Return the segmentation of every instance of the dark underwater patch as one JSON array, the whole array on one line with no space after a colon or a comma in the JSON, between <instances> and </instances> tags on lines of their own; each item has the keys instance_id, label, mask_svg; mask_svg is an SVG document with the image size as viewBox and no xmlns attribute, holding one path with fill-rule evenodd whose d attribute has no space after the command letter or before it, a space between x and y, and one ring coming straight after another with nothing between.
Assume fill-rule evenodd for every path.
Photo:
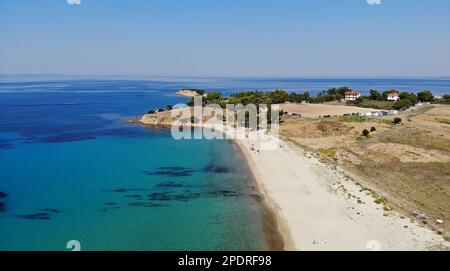
<instances>
[{"instance_id":1,"label":"dark underwater patch","mask_svg":"<svg viewBox=\"0 0 450 271\"><path fill-rule=\"evenodd\" d=\"M121 188L117 189L109 190L116 193L125 193L132 192L145 191L148 189L134 188Z\"/></svg>"},{"instance_id":2,"label":"dark underwater patch","mask_svg":"<svg viewBox=\"0 0 450 271\"><path fill-rule=\"evenodd\" d=\"M240 195L240 193L235 191L227 190L219 190L217 191L213 191L208 193L213 196L228 197L236 197Z\"/></svg>"},{"instance_id":3,"label":"dark underwater patch","mask_svg":"<svg viewBox=\"0 0 450 271\"><path fill-rule=\"evenodd\" d=\"M134 207L141 207L146 203L140 202L131 202L127 204L131 206Z\"/></svg>"},{"instance_id":4,"label":"dark underwater patch","mask_svg":"<svg viewBox=\"0 0 450 271\"><path fill-rule=\"evenodd\" d=\"M49 220L52 218L52 214L55 214L60 212L59 210L51 208L44 208L46 209L41 209L41 212L32 214L19 215L15 215L15 217L22 219L31 220Z\"/></svg>"},{"instance_id":5,"label":"dark underwater patch","mask_svg":"<svg viewBox=\"0 0 450 271\"><path fill-rule=\"evenodd\" d=\"M0 202L0 213L5 212L6 212L7 208L6 203L5 203L1 201ZM8 195L6 192L0 191L0 199L3 199L9 196Z\"/></svg>"},{"instance_id":6,"label":"dark underwater patch","mask_svg":"<svg viewBox=\"0 0 450 271\"><path fill-rule=\"evenodd\" d=\"M171 207L168 205L162 204L148 203L150 204L146 204L143 206L149 208L164 207Z\"/></svg>"},{"instance_id":7,"label":"dark underwater patch","mask_svg":"<svg viewBox=\"0 0 450 271\"><path fill-rule=\"evenodd\" d=\"M188 169L188 168L177 166L172 166L170 167L160 167L157 169L166 170L180 171L184 170Z\"/></svg>"},{"instance_id":8,"label":"dark underwater patch","mask_svg":"<svg viewBox=\"0 0 450 271\"><path fill-rule=\"evenodd\" d=\"M2 140L0 140L0 149L11 149L13 148L13 144L7 142Z\"/></svg>"},{"instance_id":9,"label":"dark underwater patch","mask_svg":"<svg viewBox=\"0 0 450 271\"><path fill-rule=\"evenodd\" d=\"M96 138L97 137L90 135L92 134L78 133L75 133L71 134L64 134L49 136L42 139L41 138L41 142L46 143L55 143L72 142L79 141L92 140Z\"/></svg>"},{"instance_id":10,"label":"dark underwater patch","mask_svg":"<svg viewBox=\"0 0 450 271\"><path fill-rule=\"evenodd\" d=\"M59 213L60 211L56 209L48 208L44 208L46 209L42 209L42 211L50 213Z\"/></svg>"},{"instance_id":11,"label":"dark underwater patch","mask_svg":"<svg viewBox=\"0 0 450 271\"><path fill-rule=\"evenodd\" d=\"M8 197L8 194L4 192L0 191L0 199L2 199Z\"/></svg>"},{"instance_id":12,"label":"dark underwater patch","mask_svg":"<svg viewBox=\"0 0 450 271\"><path fill-rule=\"evenodd\" d=\"M232 171L227 167L212 165L206 166L208 167L203 168L203 172L208 173L214 173L219 174L228 173Z\"/></svg>"},{"instance_id":13,"label":"dark underwater patch","mask_svg":"<svg viewBox=\"0 0 450 271\"><path fill-rule=\"evenodd\" d=\"M126 195L125 198L133 198L138 199L144 197L141 195L135 194L137 195Z\"/></svg>"},{"instance_id":14,"label":"dark underwater patch","mask_svg":"<svg viewBox=\"0 0 450 271\"><path fill-rule=\"evenodd\" d=\"M115 202L107 202L103 205L110 206L114 206L118 204Z\"/></svg>"},{"instance_id":15,"label":"dark underwater patch","mask_svg":"<svg viewBox=\"0 0 450 271\"><path fill-rule=\"evenodd\" d=\"M156 192L148 195L147 197L149 201L186 201L184 202L191 200L201 198L202 195L199 193L190 192L184 193L180 193L176 194L172 192L168 191L170 192Z\"/></svg>"},{"instance_id":16,"label":"dark underwater patch","mask_svg":"<svg viewBox=\"0 0 450 271\"><path fill-rule=\"evenodd\" d=\"M157 176L176 177L185 177L192 176L193 173L195 173L195 170L183 167L173 166L175 167L159 167L158 170L154 171L143 171L143 173L149 176Z\"/></svg>"},{"instance_id":17,"label":"dark underwater patch","mask_svg":"<svg viewBox=\"0 0 450 271\"><path fill-rule=\"evenodd\" d=\"M21 219L32 220L50 220L51 218L49 214L47 213L38 213L34 214L20 215L16 215L14 216Z\"/></svg>"},{"instance_id":18,"label":"dark underwater patch","mask_svg":"<svg viewBox=\"0 0 450 271\"><path fill-rule=\"evenodd\" d=\"M157 184L156 187L161 188L179 188L184 187L184 185L179 183L169 181L167 182L162 182Z\"/></svg>"},{"instance_id":19,"label":"dark underwater patch","mask_svg":"<svg viewBox=\"0 0 450 271\"><path fill-rule=\"evenodd\" d=\"M148 195L147 198L151 201L169 201L173 200L173 198L171 194L171 192L156 192Z\"/></svg>"}]
</instances>

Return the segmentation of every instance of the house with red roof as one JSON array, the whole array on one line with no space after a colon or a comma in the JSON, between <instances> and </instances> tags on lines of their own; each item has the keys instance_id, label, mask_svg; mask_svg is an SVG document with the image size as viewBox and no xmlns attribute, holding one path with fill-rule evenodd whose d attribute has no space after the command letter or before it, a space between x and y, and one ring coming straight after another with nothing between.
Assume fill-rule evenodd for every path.
<instances>
[{"instance_id":1,"label":"house with red roof","mask_svg":"<svg viewBox=\"0 0 450 271\"><path fill-rule=\"evenodd\" d=\"M345 100L348 101L354 101L360 97L361 97L361 93L353 91L349 91L345 93Z\"/></svg>"},{"instance_id":2,"label":"house with red roof","mask_svg":"<svg viewBox=\"0 0 450 271\"><path fill-rule=\"evenodd\" d=\"M395 93L391 93L387 94L386 99L389 101L398 101L400 98L399 94L394 92Z\"/></svg>"}]
</instances>

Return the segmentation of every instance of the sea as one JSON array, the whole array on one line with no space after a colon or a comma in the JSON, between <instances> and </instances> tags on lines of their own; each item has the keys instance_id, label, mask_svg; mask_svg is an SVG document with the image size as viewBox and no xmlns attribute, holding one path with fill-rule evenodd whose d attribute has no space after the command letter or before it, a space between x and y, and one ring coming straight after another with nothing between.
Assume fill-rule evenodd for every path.
<instances>
[{"instance_id":1,"label":"sea","mask_svg":"<svg viewBox=\"0 0 450 271\"><path fill-rule=\"evenodd\" d=\"M242 90L262 90L283 89L314 94L332 87L347 86L363 92L373 89L395 89L414 92L429 90L438 95L450 93L450 78L345 79L315 78L119 78L112 77L92 78L53 76L0 76L0 250L25 251L62 251L74 249L71 244L76 243L78 249L90 251L131 251L264 250L273 249L276 228L256 188L248 167L237 146L226 140L175 140L167 129L150 129L139 125L127 123L127 119L167 105L185 103L190 99L173 94L183 88L201 88L207 91L218 91L227 95Z\"/></svg>"}]
</instances>

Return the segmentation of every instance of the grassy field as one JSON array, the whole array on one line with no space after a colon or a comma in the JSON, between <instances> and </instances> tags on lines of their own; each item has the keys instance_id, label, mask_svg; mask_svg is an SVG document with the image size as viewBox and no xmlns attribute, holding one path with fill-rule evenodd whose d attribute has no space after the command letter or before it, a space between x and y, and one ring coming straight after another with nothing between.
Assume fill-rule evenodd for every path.
<instances>
[{"instance_id":1,"label":"grassy field","mask_svg":"<svg viewBox=\"0 0 450 271\"><path fill-rule=\"evenodd\" d=\"M395 102L391 101L377 101L365 99L360 103L357 105L360 107L368 108L381 109L387 110L392 109L392 108Z\"/></svg>"}]
</instances>

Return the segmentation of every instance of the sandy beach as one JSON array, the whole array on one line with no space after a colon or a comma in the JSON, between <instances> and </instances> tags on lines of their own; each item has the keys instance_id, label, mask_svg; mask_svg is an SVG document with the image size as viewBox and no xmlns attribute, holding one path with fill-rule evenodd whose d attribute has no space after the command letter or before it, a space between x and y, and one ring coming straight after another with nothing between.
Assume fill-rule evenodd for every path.
<instances>
[{"instance_id":1,"label":"sandy beach","mask_svg":"<svg viewBox=\"0 0 450 271\"><path fill-rule=\"evenodd\" d=\"M324 250L346 251L383 250L393 251L398 250L416 251L431 250L448 250L450 245L443 237L419 222L390 209L386 210L386 206L376 202L377 198L365 188L373 189L361 180L356 179L336 166L330 164L292 143L280 139L275 148L270 150L264 150L261 146L271 135L265 135L265 130L260 130L258 136L234 140L241 150L247 161L265 204L273 214L278 231L282 237L285 250L319 251ZM234 130L230 127L221 132L227 134ZM144 117L140 122L145 124L149 121ZM215 130L223 130L220 126ZM208 127L205 123L201 127Z\"/></svg>"},{"instance_id":2,"label":"sandy beach","mask_svg":"<svg viewBox=\"0 0 450 271\"><path fill-rule=\"evenodd\" d=\"M268 206L273 209L279 230L284 240L286 250L320 251L325 250L355 250L359 251L370 250L438 250L448 248L448 243L440 236L431 230L419 224L392 211L386 212L381 205L376 204L373 197L361 189L357 183L347 177L345 173L322 162L317 158L294 145L280 141L281 147L274 150L260 150L261 139L240 139L235 141L241 149L247 160L260 190L264 197Z\"/></svg>"}]
</instances>

